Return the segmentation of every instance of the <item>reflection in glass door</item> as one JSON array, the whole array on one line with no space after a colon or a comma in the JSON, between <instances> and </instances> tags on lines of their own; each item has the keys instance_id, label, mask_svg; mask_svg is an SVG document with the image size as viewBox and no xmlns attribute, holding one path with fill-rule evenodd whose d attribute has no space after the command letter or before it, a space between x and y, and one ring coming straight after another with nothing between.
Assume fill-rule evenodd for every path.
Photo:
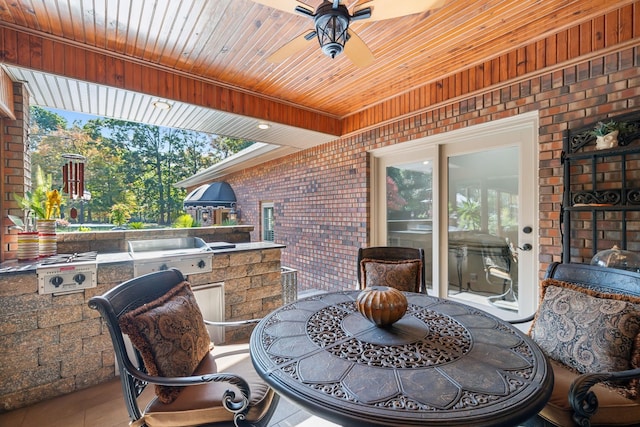
<instances>
[{"instance_id":1,"label":"reflection in glass door","mask_svg":"<svg viewBox=\"0 0 640 427\"><path fill-rule=\"evenodd\" d=\"M417 248L424 248L426 265L425 269L427 288L432 290L432 242L434 209L432 188L433 182L433 165L430 160L391 166L386 167L385 181L386 189L386 215L387 245Z\"/></svg>"},{"instance_id":2,"label":"reflection in glass door","mask_svg":"<svg viewBox=\"0 0 640 427\"><path fill-rule=\"evenodd\" d=\"M519 179L519 147L513 146L459 155L453 155L448 157L448 277L448 295L470 300L485 299L490 303L501 308L518 311L518 257Z\"/></svg>"}]
</instances>

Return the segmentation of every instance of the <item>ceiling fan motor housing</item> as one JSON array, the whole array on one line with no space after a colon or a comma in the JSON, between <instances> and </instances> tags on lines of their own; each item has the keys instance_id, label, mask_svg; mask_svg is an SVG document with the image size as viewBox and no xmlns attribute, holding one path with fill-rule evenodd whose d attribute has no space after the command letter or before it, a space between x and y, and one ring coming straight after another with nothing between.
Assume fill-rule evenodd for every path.
<instances>
[{"instance_id":1,"label":"ceiling fan motor housing","mask_svg":"<svg viewBox=\"0 0 640 427\"><path fill-rule=\"evenodd\" d=\"M318 8L315 15L314 20L315 27L319 43L324 54L333 58L337 55L343 52L348 36L348 28L350 20L350 16L348 10L343 4L338 4L336 8L330 1L324 1Z\"/></svg>"}]
</instances>

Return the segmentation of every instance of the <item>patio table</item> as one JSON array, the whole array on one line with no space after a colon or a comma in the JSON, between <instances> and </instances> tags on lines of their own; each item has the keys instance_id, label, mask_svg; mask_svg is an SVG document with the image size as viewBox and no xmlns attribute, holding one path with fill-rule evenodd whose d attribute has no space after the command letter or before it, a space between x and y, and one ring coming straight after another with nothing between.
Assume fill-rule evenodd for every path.
<instances>
[{"instance_id":1,"label":"patio table","mask_svg":"<svg viewBox=\"0 0 640 427\"><path fill-rule=\"evenodd\" d=\"M506 322L479 309L449 300L413 293L405 293L409 304L405 316L388 328L377 327L358 312L355 303L359 291L347 291L317 295L296 301L283 306L261 320L252 333L250 345L252 361L257 371L277 392L293 401L311 413L344 426L515 426L535 415L549 399L553 384L553 376L549 363L538 346L526 335Z\"/></svg>"}]
</instances>

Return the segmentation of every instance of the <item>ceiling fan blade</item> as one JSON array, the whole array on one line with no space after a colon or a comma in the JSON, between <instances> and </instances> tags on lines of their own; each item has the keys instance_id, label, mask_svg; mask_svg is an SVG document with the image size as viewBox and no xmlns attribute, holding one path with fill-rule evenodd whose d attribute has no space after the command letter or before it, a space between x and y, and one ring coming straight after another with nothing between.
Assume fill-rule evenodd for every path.
<instances>
[{"instance_id":1,"label":"ceiling fan blade","mask_svg":"<svg viewBox=\"0 0 640 427\"><path fill-rule=\"evenodd\" d=\"M308 10L314 11L315 9L308 5L303 2L296 0L252 0L256 3L262 4L272 8L291 13L294 13L298 6Z\"/></svg>"},{"instance_id":2,"label":"ceiling fan blade","mask_svg":"<svg viewBox=\"0 0 640 427\"><path fill-rule=\"evenodd\" d=\"M355 8L356 11L367 7L372 9L370 20L375 21L390 19L413 14L420 13L425 11L442 7L446 2L446 0L404 0L400 1L396 0L359 0Z\"/></svg>"},{"instance_id":3,"label":"ceiling fan blade","mask_svg":"<svg viewBox=\"0 0 640 427\"><path fill-rule=\"evenodd\" d=\"M345 44L344 53L357 67L365 67L371 64L375 59L374 55L364 42L351 28L348 32L349 38Z\"/></svg>"},{"instance_id":4,"label":"ceiling fan blade","mask_svg":"<svg viewBox=\"0 0 640 427\"><path fill-rule=\"evenodd\" d=\"M293 39L281 47L267 58L267 61L274 63L279 63L298 52L306 47L309 42L315 39L316 32L313 30L309 30Z\"/></svg>"}]
</instances>

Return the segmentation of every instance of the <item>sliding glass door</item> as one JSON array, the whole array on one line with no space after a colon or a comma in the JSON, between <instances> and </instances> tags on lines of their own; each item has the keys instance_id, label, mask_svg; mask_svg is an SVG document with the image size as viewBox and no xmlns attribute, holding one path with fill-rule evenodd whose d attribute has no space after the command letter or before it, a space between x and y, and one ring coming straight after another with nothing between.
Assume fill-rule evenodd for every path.
<instances>
[{"instance_id":1,"label":"sliding glass door","mask_svg":"<svg viewBox=\"0 0 640 427\"><path fill-rule=\"evenodd\" d=\"M427 260L427 277L430 293L437 296L453 298L499 310L520 314L533 312L537 302L538 260L535 255L538 239L535 229L537 222L537 114L529 114L390 147L372 152L374 183L372 194L372 245L423 247Z\"/></svg>"}]
</instances>

